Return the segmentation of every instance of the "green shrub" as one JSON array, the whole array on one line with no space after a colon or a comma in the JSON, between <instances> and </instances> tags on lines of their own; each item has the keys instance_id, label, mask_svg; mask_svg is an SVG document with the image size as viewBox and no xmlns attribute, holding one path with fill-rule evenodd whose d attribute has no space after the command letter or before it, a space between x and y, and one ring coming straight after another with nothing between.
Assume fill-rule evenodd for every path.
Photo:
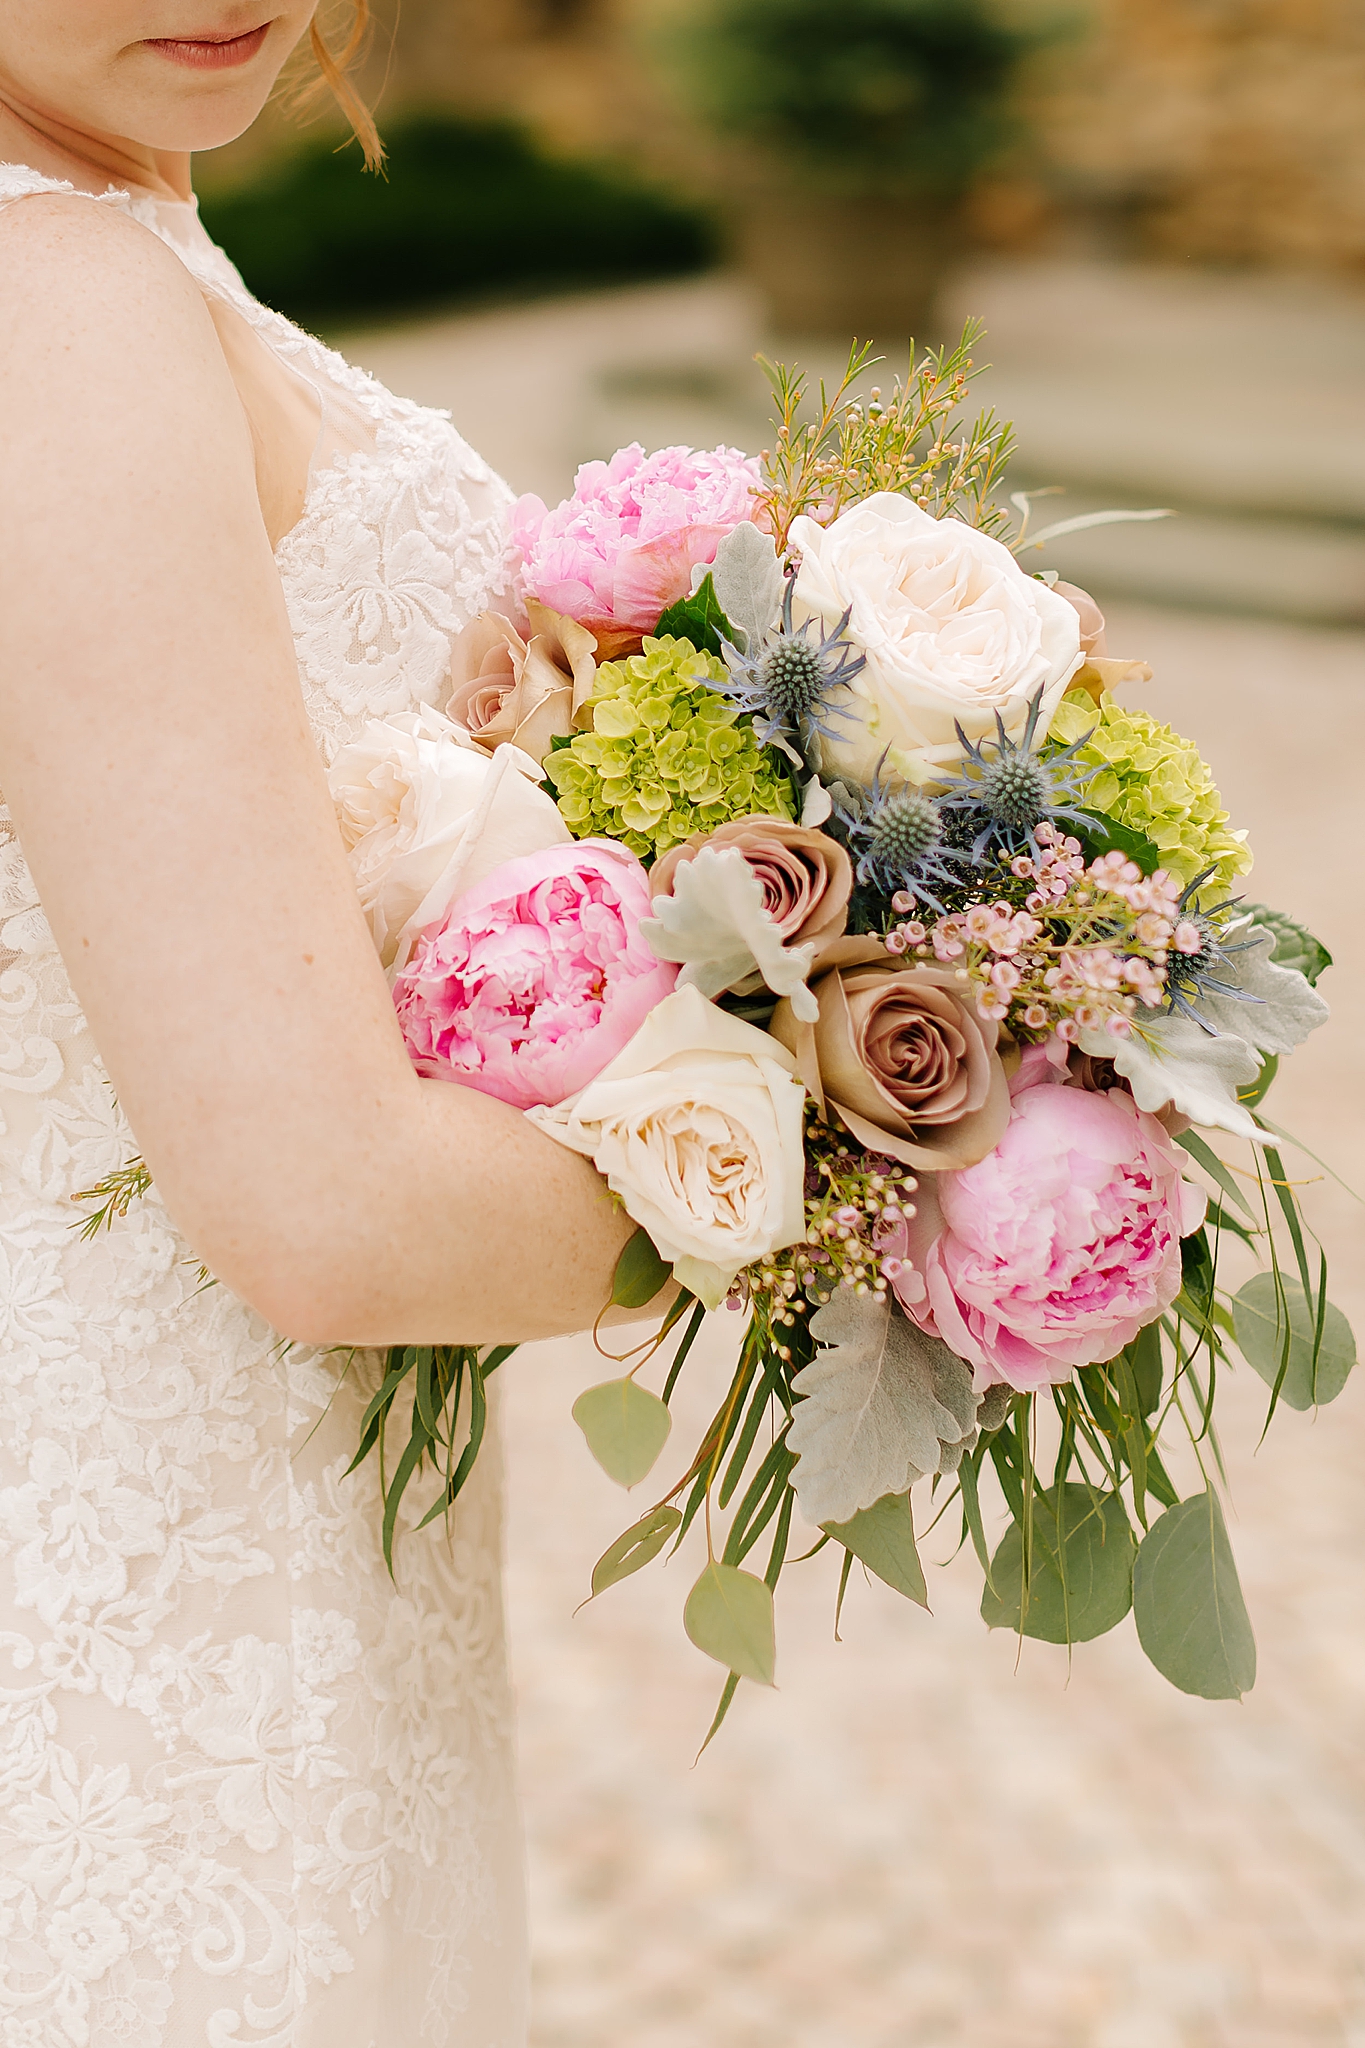
<instances>
[{"instance_id":1,"label":"green shrub","mask_svg":"<svg viewBox=\"0 0 1365 2048\"><path fill-rule=\"evenodd\" d=\"M386 127L387 176L363 174L354 147L338 152L331 143L312 143L251 186L204 200L204 223L262 300L308 325L332 324L484 298L687 273L706 266L715 256L712 226L698 211L609 167L553 159L514 126L428 114Z\"/></svg>"},{"instance_id":2,"label":"green shrub","mask_svg":"<svg viewBox=\"0 0 1365 2048\"><path fill-rule=\"evenodd\" d=\"M1008 25L986 0L709 0L685 14L669 38L695 103L735 139L764 145L832 190L897 190L958 195L1016 132L1008 101L1021 58L1043 38L1035 31Z\"/></svg>"}]
</instances>

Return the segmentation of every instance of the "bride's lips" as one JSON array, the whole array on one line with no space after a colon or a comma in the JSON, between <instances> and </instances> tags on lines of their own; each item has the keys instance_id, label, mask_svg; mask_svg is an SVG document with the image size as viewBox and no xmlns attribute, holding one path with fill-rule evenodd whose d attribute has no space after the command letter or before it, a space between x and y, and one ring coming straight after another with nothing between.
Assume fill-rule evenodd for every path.
<instances>
[{"instance_id":1,"label":"bride's lips","mask_svg":"<svg viewBox=\"0 0 1365 2048\"><path fill-rule=\"evenodd\" d=\"M270 21L252 30L230 37L210 36L191 38L146 38L145 46L182 65L199 70L214 70L234 68L250 61L260 50L269 32Z\"/></svg>"}]
</instances>

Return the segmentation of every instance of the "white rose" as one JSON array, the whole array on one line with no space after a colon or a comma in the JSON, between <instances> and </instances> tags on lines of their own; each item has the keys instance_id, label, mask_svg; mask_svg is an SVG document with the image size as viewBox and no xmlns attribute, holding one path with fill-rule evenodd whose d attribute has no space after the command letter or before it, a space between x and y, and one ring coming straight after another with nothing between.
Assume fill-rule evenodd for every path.
<instances>
[{"instance_id":1,"label":"white rose","mask_svg":"<svg viewBox=\"0 0 1365 2048\"><path fill-rule=\"evenodd\" d=\"M884 754L889 771L922 783L952 771L962 756L955 720L973 742L993 735L998 712L1011 739L1022 733L1031 697L1042 689L1039 739L1082 659L1079 616L1071 604L1022 570L1004 545L956 519L934 519L903 495L877 492L823 527L805 516L792 523L791 543L801 559L792 597L795 620L815 619L831 630L851 606L847 638L866 655L866 666L851 682L856 718L833 718L837 739L822 742L826 772L870 784Z\"/></svg>"},{"instance_id":2,"label":"white rose","mask_svg":"<svg viewBox=\"0 0 1365 2048\"><path fill-rule=\"evenodd\" d=\"M710 1308L722 1302L735 1275L754 1260L795 1242L804 1235L803 1085L793 1076L794 1059L774 1039L717 1007L688 985L663 998L620 1054L580 1094L555 1107L529 1109L526 1116L558 1141L588 1156L687 1287Z\"/></svg>"},{"instance_id":3,"label":"white rose","mask_svg":"<svg viewBox=\"0 0 1365 2048\"><path fill-rule=\"evenodd\" d=\"M329 783L362 902L384 965L401 967L418 932L446 911L454 900L505 862L572 840L554 801L538 786L543 770L517 748L504 744L490 757L439 712L428 708L367 724L361 738L338 754L329 773Z\"/></svg>"}]
</instances>

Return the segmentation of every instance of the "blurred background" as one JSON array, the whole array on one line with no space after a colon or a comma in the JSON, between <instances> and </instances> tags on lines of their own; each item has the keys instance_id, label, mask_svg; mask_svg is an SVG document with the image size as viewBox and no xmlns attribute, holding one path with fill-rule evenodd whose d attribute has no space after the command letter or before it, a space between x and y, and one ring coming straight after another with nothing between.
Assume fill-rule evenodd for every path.
<instances>
[{"instance_id":1,"label":"blurred background","mask_svg":"<svg viewBox=\"0 0 1365 2048\"><path fill-rule=\"evenodd\" d=\"M324 333L400 392L443 407L519 489L561 496L579 462L631 440L765 446L770 431L758 349L836 374L854 332L890 359L983 317L981 397L1017 422L1013 488L1057 489L1049 519L1105 505L1171 507L1172 519L1072 535L1037 561L1092 589L1109 613L1109 651L1153 664L1141 700L1199 742L1258 855L1250 890L1311 925L1338 957L1323 985L1336 1016L1276 1083L1275 1114L1348 1181L1365 1190L1365 1101L1359 1076L1365 948L1355 877L1365 764L1365 14L1358 0L402 0L384 0L362 78L391 152L386 179L366 179L330 116L304 128L285 104L199 170L205 219L261 295ZM517 1358L504 1389L512 1616L535 1917L537 2048L1365 2048L1365 1378L1319 1418L1282 1412L1259 1447L1265 1389L1244 1373L1220 1390L1239 1564L1261 1647L1258 1687L1240 1706L1174 1694L1141 1656L1130 1623L1074 1656L983 1630L976 1567L930 1538L932 1618L855 1575L837 1646L824 1559L783 1580L778 1693L743 1687L721 1737L694 1769L719 1677L681 1637L686 1569L641 1574L575 1617L591 1561L637 1512L596 1470L568 1416L573 1396L604 1373L589 1347L550 1345ZM1345 1310L1365 1330L1364 1208L1303 1151L1292 1153ZM726 1366L720 1343L693 1377L698 1411Z\"/></svg>"}]
</instances>

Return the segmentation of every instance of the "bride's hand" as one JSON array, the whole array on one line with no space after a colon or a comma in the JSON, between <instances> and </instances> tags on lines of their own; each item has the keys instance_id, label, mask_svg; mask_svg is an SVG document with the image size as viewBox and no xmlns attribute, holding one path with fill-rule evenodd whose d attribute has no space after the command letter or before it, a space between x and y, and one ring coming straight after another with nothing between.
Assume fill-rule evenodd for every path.
<instances>
[{"instance_id":1,"label":"bride's hand","mask_svg":"<svg viewBox=\"0 0 1365 2048\"><path fill-rule=\"evenodd\" d=\"M359 906L303 706L287 617L262 515L248 423L204 301L179 259L133 222L83 201L41 198L0 213L0 583L0 751L4 791L60 948L116 1091L172 1216L205 1264L291 1338L322 1343L521 1340L589 1326L609 1294L614 1263L632 1229L589 1166L490 1097L414 1076Z\"/></svg>"}]
</instances>

